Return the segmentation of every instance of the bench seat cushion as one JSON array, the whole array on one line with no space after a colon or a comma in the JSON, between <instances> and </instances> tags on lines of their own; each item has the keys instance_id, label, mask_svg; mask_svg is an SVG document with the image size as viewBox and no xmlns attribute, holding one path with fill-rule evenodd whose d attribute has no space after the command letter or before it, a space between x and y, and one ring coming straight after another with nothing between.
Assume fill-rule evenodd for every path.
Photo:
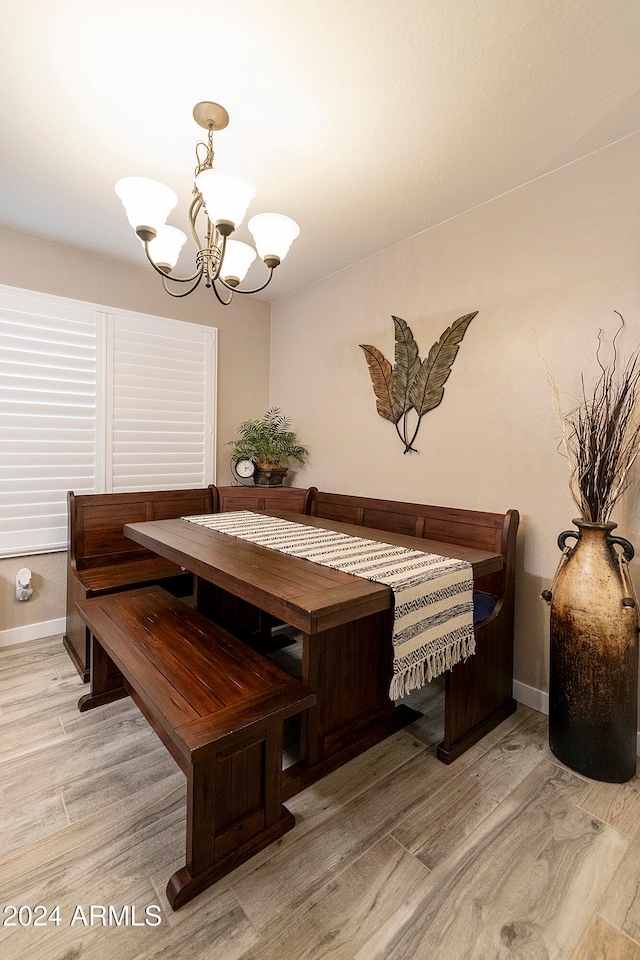
<instances>
[{"instance_id":1,"label":"bench seat cushion","mask_svg":"<svg viewBox=\"0 0 640 960\"><path fill-rule=\"evenodd\" d=\"M474 604L473 623L477 624L488 618L493 612L495 608L497 600L489 594L480 592L474 592Z\"/></svg>"}]
</instances>

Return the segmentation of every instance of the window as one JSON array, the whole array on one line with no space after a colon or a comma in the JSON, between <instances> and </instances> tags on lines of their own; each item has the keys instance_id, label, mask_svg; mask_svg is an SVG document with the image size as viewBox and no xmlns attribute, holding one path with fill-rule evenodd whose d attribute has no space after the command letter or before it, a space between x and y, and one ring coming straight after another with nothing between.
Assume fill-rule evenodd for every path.
<instances>
[{"instance_id":1,"label":"window","mask_svg":"<svg viewBox=\"0 0 640 960\"><path fill-rule=\"evenodd\" d=\"M0 557L65 549L67 544L67 490L83 493L202 487L214 480L214 447L216 330L208 327L103 308L0 286Z\"/></svg>"}]
</instances>

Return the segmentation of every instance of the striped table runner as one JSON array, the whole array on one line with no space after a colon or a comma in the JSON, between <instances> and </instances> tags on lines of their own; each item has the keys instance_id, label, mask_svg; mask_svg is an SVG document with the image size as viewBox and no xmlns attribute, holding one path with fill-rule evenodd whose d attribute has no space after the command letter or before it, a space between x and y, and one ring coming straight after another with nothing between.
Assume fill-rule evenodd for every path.
<instances>
[{"instance_id":1,"label":"striped table runner","mask_svg":"<svg viewBox=\"0 0 640 960\"><path fill-rule=\"evenodd\" d=\"M387 585L393 590L395 599L393 641L394 653L393 676L389 696L395 700L416 689L475 652L473 621L473 582L472 565L467 562L258 514L248 511L184 517L187 521L257 544Z\"/></svg>"}]
</instances>

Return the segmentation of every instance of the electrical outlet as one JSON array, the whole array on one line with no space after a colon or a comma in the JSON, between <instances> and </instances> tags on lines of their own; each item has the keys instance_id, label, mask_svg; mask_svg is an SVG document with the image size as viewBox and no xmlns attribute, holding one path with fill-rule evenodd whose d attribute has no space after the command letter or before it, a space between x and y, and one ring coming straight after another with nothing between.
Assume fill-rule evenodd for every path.
<instances>
[{"instance_id":1,"label":"electrical outlet","mask_svg":"<svg viewBox=\"0 0 640 960\"><path fill-rule=\"evenodd\" d=\"M33 593L33 588L31 582L31 571L27 568L22 568L16 576L15 600L20 601L25 601L29 600Z\"/></svg>"}]
</instances>

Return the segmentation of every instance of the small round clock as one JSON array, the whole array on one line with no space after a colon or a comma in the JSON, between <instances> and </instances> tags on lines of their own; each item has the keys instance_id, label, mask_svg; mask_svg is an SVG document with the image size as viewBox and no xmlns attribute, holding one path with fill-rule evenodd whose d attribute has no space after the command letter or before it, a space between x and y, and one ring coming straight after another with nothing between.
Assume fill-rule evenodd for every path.
<instances>
[{"instance_id":1,"label":"small round clock","mask_svg":"<svg viewBox=\"0 0 640 960\"><path fill-rule=\"evenodd\" d=\"M231 463L231 471L234 477L240 484L247 485L253 483L253 476L255 472L255 464L249 458L232 458Z\"/></svg>"}]
</instances>

